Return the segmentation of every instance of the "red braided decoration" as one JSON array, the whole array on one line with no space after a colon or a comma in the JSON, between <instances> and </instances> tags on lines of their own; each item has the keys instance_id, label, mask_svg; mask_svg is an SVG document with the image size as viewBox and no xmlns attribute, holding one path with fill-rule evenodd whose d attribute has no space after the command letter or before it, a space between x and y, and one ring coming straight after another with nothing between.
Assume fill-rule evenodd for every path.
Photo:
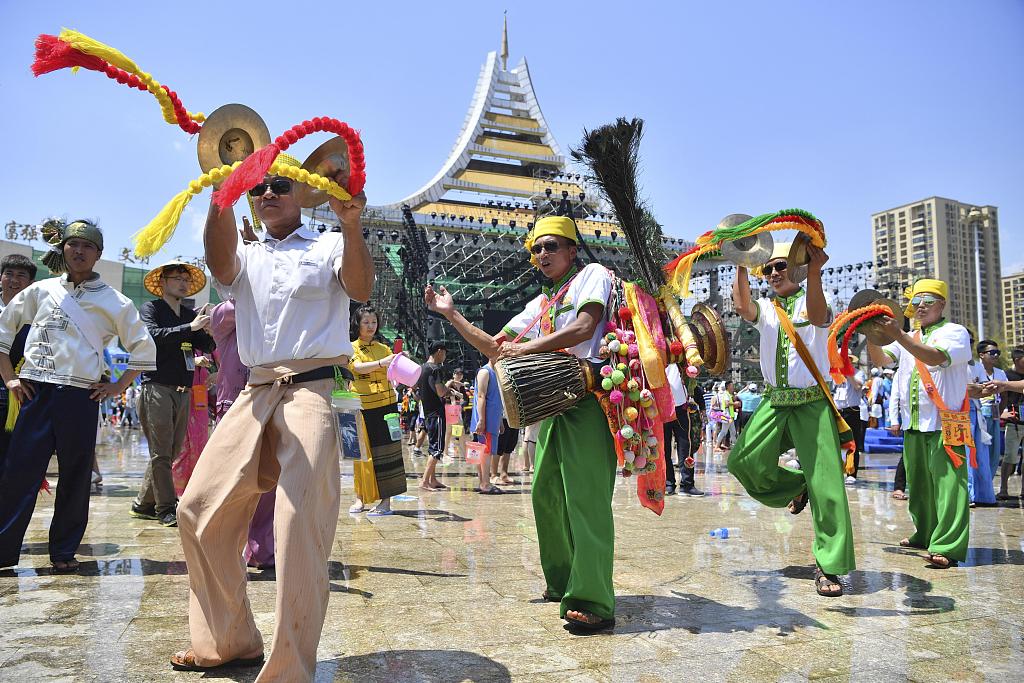
<instances>
[{"instance_id":1,"label":"red braided decoration","mask_svg":"<svg viewBox=\"0 0 1024 683\"><path fill-rule=\"evenodd\" d=\"M869 311L855 319L848 327L844 334L840 350L840 354L843 360L843 367L842 371L843 375L848 377L853 375L855 371L849 358L849 343L856 330L861 324L874 317L883 316L893 317L882 311Z\"/></svg>"},{"instance_id":2,"label":"red braided decoration","mask_svg":"<svg viewBox=\"0 0 1024 683\"><path fill-rule=\"evenodd\" d=\"M64 68L79 67L103 73L111 80L148 93L148 87L135 76L97 57L86 54L72 47L55 36L43 34L36 39L36 57L31 67L34 75L38 76ZM200 131L201 125L189 117L187 111L174 91L163 85L162 89L166 92L172 103L178 125L187 133L194 134Z\"/></svg>"},{"instance_id":3,"label":"red braided decoration","mask_svg":"<svg viewBox=\"0 0 1024 683\"><path fill-rule=\"evenodd\" d=\"M263 180L277 156L303 137L315 132L330 132L343 138L348 145L350 168L347 191L354 196L362 191L366 181L364 149L359 134L347 124L336 119L325 117L317 117L294 126L278 137L271 143L258 150L245 159L241 165L232 172L213 195L213 202L222 209L231 206L248 190Z\"/></svg>"}]
</instances>

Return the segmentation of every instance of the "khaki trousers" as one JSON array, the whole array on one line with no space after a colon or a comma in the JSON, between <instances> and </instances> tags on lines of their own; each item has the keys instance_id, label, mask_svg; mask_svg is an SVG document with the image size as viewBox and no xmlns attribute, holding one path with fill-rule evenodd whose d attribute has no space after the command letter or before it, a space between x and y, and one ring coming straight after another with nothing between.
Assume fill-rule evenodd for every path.
<instances>
[{"instance_id":1,"label":"khaki trousers","mask_svg":"<svg viewBox=\"0 0 1024 683\"><path fill-rule=\"evenodd\" d=\"M157 515L174 512L177 502L172 473L172 464L181 452L186 433L191 405L191 391L180 392L175 387L151 382L142 385L139 406L140 421L149 446L150 458L139 493L135 501L139 507L154 507Z\"/></svg>"},{"instance_id":2,"label":"khaki trousers","mask_svg":"<svg viewBox=\"0 0 1024 683\"><path fill-rule=\"evenodd\" d=\"M202 454L178 509L178 522L189 575L190 588L189 625L196 664L208 666L263 654L263 640L255 625L246 591L246 571L242 557L250 522L262 493L277 487L274 524L276 548L276 623L270 653L256 681L313 681L316 662L316 652L329 599L328 559L333 543L339 512L339 450L333 426L329 396L335 382L328 379L294 385L279 382L247 386L217 427Z\"/></svg>"}]
</instances>

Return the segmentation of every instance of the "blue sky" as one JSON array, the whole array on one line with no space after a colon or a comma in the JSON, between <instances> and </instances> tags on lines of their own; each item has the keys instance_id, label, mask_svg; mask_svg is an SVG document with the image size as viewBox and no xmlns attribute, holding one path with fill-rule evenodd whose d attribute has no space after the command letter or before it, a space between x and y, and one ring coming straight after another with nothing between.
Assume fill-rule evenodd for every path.
<instances>
[{"instance_id":1,"label":"blue sky","mask_svg":"<svg viewBox=\"0 0 1024 683\"><path fill-rule=\"evenodd\" d=\"M758 213L796 206L822 217L836 264L870 258L870 213L933 195L1000 207L1003 272L1024 269L1024 168L1024 1L706 2L551 2L317 3L306 5L262 1L185 4L78 2L16 3L4 0L0 9L0 88L8 172L2 221L36 222L51 214L99 218L107 234L109 258L198 172L194 140L161 119L155 99L90 72L59 72L35 79L29 71L35 35L72 27L119 49L179 94L188 109L208 112L225 102L244 102L261 113L274 135L306 118L328 114L362 130L367 157L370 203L389 203L414 191L434 174L456 140L485 54L499 46L502 10L509 8L511 62L527 56L545 117L564 149L576 144L582 131L622 115L646 118L644 186L655 212L673 236L693 238L730 212ZM208 202L208 193L194 201L166 254L200 255L199 232ZM301 159L324 139L314 135L293 147Z\"/></svg>"}]
</instances>

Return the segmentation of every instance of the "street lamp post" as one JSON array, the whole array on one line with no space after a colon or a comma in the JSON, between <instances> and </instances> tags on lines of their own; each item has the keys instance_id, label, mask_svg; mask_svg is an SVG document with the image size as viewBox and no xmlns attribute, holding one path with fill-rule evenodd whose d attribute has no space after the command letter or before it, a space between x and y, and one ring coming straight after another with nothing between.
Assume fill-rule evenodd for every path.
<instances>
[{"instance_id":1,"label":"street lamp post","mask_svg":"<svg viewBox=\"0 0 1024 683\"><path fill-rule=\"evenodd\" d=\"M968 225L972 232L973 241L975 246L974 250L977 321L977 333L982 339L986 336L984 325L984 319L982 297L981 257L982 239L981 233L984 217L983 213L977 206L972 206L968 211L967 217Z\"/></svg>"}]
</instances>

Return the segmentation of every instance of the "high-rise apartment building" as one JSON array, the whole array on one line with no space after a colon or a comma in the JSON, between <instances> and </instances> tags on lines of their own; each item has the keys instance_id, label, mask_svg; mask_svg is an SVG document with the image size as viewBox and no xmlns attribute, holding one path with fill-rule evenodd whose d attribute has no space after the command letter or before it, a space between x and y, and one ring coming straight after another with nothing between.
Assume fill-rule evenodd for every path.
<instances>
[{"instance_id":1,"label":"high-rise apartment building","mask_svg":"<svg viewBox=\"0 0 1024 683\"><path fill-rule=\"evenodd\" d=\"M976 205L934 196L923 200L872 214L873 250L880 286L895 293L919 278L930 277L946 281L950 289L950 300L947 305L947 317L974 330L982 337L1001 336L1004 331L997 206Z\"/></svg>"},{"instance_id":2,"label":"high-rise apartment building","mask_svg":"<svg viewBox=\"0 0 1024 683\"><path fill-rule=\"evenodd\" d=\"M1005 330L1002 338L1007 347L1024 346L1024 271L1002 278L1002 310L1005 323Z\"/></svg>"}]
</instances>

